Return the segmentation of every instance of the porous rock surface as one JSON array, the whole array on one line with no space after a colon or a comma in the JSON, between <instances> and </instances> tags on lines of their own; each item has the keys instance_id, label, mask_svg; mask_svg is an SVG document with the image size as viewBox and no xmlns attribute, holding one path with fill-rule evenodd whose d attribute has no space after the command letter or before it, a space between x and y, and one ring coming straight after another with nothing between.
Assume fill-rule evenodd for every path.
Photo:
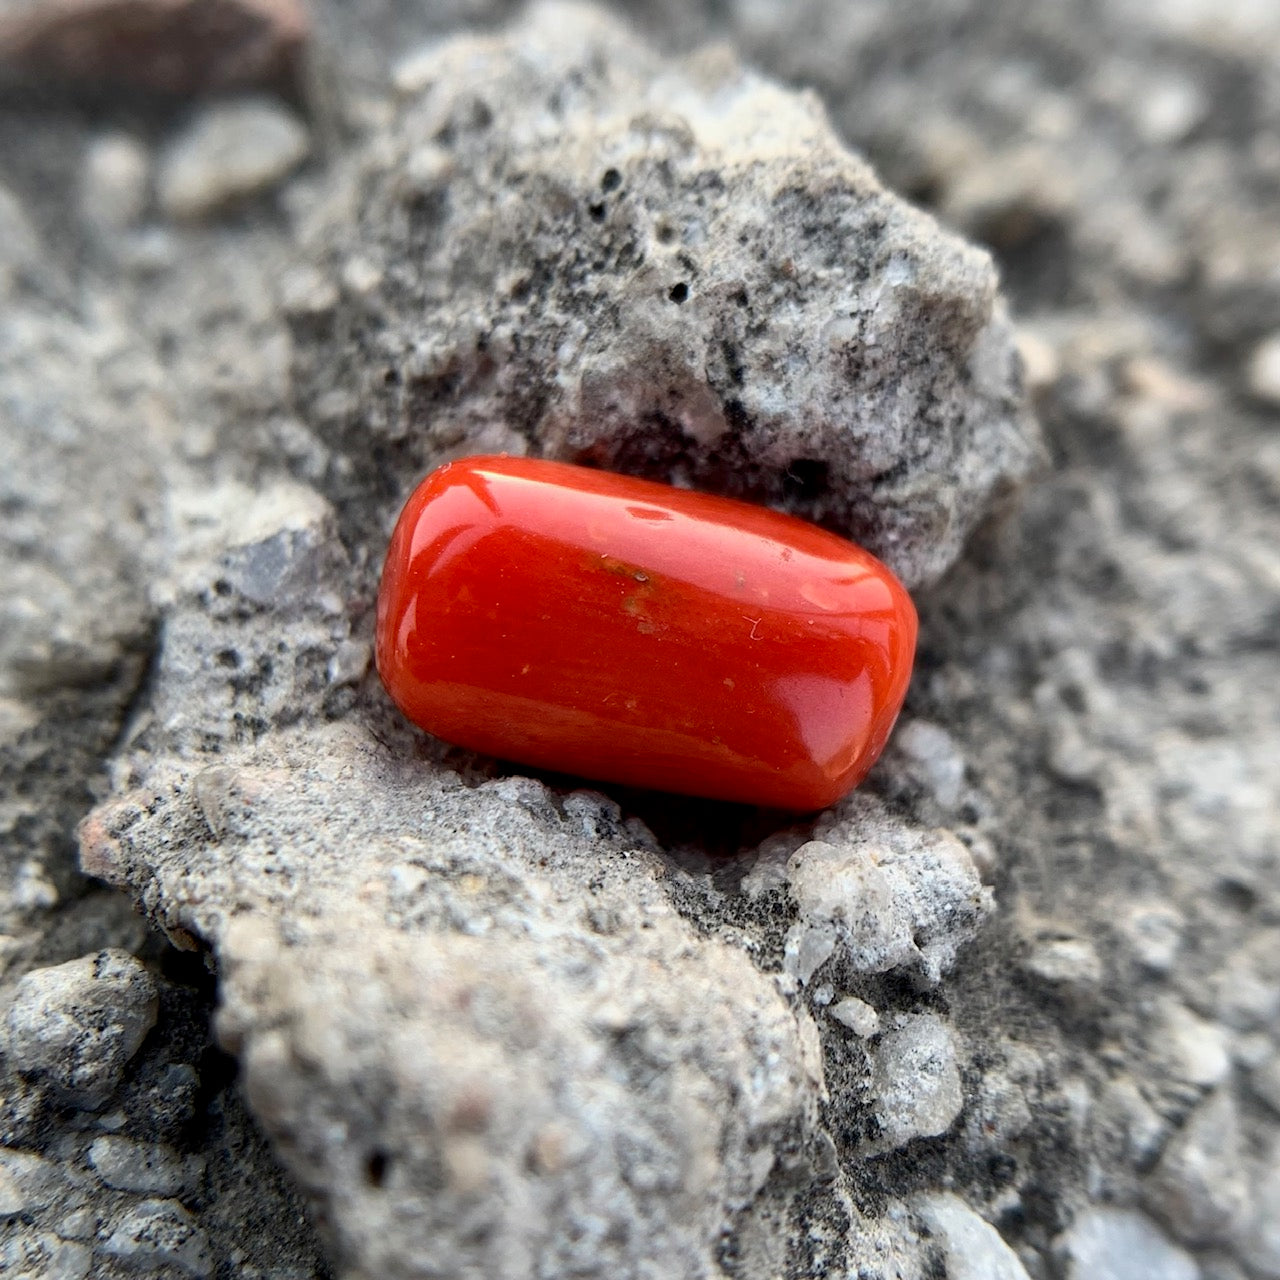
<instances>
[{"instance_id":1,"label":"porous rock surface","mask_svg":"<svg viewBox=\"0 0 1280 1280\"><path fill-rule=\"evenodd\" d=\"M495 34L513 3L320 3L311 15L324 82L301 144L241 185L191 141L212 118L288 110L261 99L78 115L48 97L0 99L0 428L4 445L0 655L0 1273L28 1276L368 1276L1069 1277L1271 1280L1280 1275L1280 916L1272 674L1280 591L1274 536L1280 467L1262 357L1280 326L1274 19L1265 6L1028 4L631 3L646 40L590 9L542 9ZM544 451L780 503L876 544L920 589L923 644L904 722L863 791L807 822L536 777L435 744L399 721L370 670L371 604L384 537L409 486L434 461L481 448ZM898 189L995 252L1015 308L1017 343L1049 445L1049 469L1014 512L960 544L1034 461L988 258L881 188L850 142ZM165 168L186 148L196 190L218 193L190 219L163 197ZM80 836L85 871L124 887L157 933L74 869L71 832L98 798ZM740 69L728 45L800 92Z\"/></svg>"},{"instance_id":2,"label":"porous rock surface","mask_svg":"<svg viewBox=\"0 0 1280 1280\"><path fill-rule=\"evenodd\" d=\"M780 90L720 50L672 64L587 8L546 6L506 36L459 40L402 63L396 80L406 102L382 145L357 153L307 230L314 257L343 287L323 329L299 340L297 373L308 410L351 457L376 461L376 483L407 483L446 450L528 450L783 504L856 538L889 562L909 586L938 577L979 519L1030 470L1037 448L991 259L884 189L869 168L840 144L816 99Z\"/></svg>"}]
</instances>

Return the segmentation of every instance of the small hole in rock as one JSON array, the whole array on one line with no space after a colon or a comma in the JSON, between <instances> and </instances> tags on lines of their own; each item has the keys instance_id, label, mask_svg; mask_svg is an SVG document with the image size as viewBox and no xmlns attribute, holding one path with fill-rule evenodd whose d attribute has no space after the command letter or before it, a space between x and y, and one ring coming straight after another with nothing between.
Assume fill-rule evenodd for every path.
<instances>
[{"instance_id":1,"label":"small hole in rock","mask_svg":"<svg viewBox=\"0 0 1280 1280\"><path fill-rule=\"evenodd\" d=\"M593 220L599 222L603 221L606 215L606 205L602 202L598 202L588 205L588 213Z\"/></svg>"},{"instance_id":2,"label":"small hole in rock","mask_svg":"<svg viewBox=\"0 0 1280 1280\"><path fill-rule=\"evenodd\" d=\"M1217 889L1219 897L1229 907L1243 914L1253 911L1258 902L1258 894L1252 887L1238 880L1227 878L1220 880Z\"/></svg>"},{"instance_id":3,"label":"small hole in rock","mask_svg":"<svg viewBox=\"0 0 1280 1280\"><path fill-rule=\"evenodd\" d=\"M384 1184L389 1164L389 1158L385 1152L376 1148L368 1157L366 1164L367 1179L370 1185L376 1188L381 1188Z\"/></svg>"},{"instance_id":4,"label":"small hole in rock","mask_svg":"<svg viewBox=\"0 0 1280 1280\"><path fill-rule=\"evenodd\" d=\"M620 186L622 182L622 177L619 171L615 168L611 167L604 172L601 179L601 187L603 191L607 193L617 190Z\"/></svg>"},{"instance_id":5,"label":"small hole in rock","mask_svg":"<svg viewBox=\"0 0 1280 1280\"><path fill-rule=\"evenodd\" d=\"M811 501L825 493L828 487L828 464L824 459L798 458L791 462L783 476L783 491L789 496L797 499Z\"/></svg>"},{"instance_id":6,"label":"small hole in rock","mask_svg":"<svg viewBox=\"0 0 1280 1280\"><path fill-rule=\"evenodd\" d=\"M678 304L684 303L687 299L689 295L689 289L687 283L683 282L679 282L670 288L669 295L670 300Z\"/></svg>"}]
</instances>

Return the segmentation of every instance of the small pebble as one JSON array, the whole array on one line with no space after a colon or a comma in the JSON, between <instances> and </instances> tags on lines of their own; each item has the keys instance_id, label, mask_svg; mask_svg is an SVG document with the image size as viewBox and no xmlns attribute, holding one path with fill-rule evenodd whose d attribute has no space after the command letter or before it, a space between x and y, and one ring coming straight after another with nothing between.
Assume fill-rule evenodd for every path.
<instances>
[{"instance_id":1,"label":"small pebble","mask_svg":"<svg viewBox=\"0 0 1280 1280\"><path fill-rule=\"evenodd\" d=\"M906 758L910 772L917 783L925 789L943 809L954 809L960 801L964 781L965 763L956 740L941 726L926 720L914 719L899 728L895 740L895 753Z\"/></svg>"},{"instance_id":2,"label":"small pebble","mask_svg":"<svg viewBox=\"0 0 1280 1280\"><path fill-rule=\"evenodd\" d=\"M119 1190L167 1196L178 1194L189 1190L197 1180L200 1172L199 1163L186 1160L169 1148L161 1145L138 1142L122 1136L106 1135L95 1140L89 1148L88 1159L90 1165L106 1185Z\"/></svg>"},{"instance_id":3,"label":"small pebble","mask_svg":"<svg viewBox=\"0 0 1280 1280\"><path fill-rule=\"evenodd\" d=\"M832 1005L829 1010L831 1016L861 1038L868 1038L877 1034L880 1028L881 1020L878 1011L871 1005L855 997L846 997Z\"/></svg>"},{"instance_id":4,"label":"small pebble","mask_svg":"<svg viewBox=\"0 0 1280 1280\"><path fill-rule=\"evenodd\" d=\"M327 674L330 684L337 686L358 684L368 670L372 656L372 650L368 641L346 640L338 645L329 661Z\"/></svg>"},{"instance_id":5,"label":"small pebble","mask_svg":"<svg viewBox=\"0 0 1280 1280\"><path fill-rule=\"evenodd\" d=\"M1197 1280L1200 1274L1196 1263L1188 1254L1168 1240L1150 1220L1140 1213L1106 1208L1090 1208L1081 1213L1060 1243L1060 1251L1066 1262L1065 1280Z\"/></svg>"},{"instance_id":6,"label":"small pebble","mask_svg":"<svg viewBox=\"0 0 1280 1280\"><path fill-rule=\"evenodd\" d=\"M1135 95L1133 99L1138 127L1145 141L1155 146L1165 146L1183 140L1208 114L1210 103L1203 89L1193 80L1180 76L1172 76L1152 82L1143 93Z\"/></svg>"},{"instance_id":7,"label":"small pebble","mask_svg":"<svg viewBox=\"0 0 1280 1280\"><path fill-rule=\"evenodd\" d=\"M29 1214L47 1207L55 1199L65 1180L60 1168L52 1162L33 1153L0 1147L0 1220L22 1214Z\"/></svg>"},{"instance_id":8,"label":"small pebble","mask_svg":"<svg viewBox=\"0 0 1280 1280\"><path fill-rule=\"evenodd\" d=\"M875 1144L878 1149L889 1150L903 1146L915 1138L937 1136L947 1131L960 1113L963 1101L955 1043L949 1026L940 1018L932 1014L905 1016L895 1028L882 1035L875 1048L873 1063L874 1079L872 1092L881 1131Z\"/></svg>"},{"instance_id":9,"label":"small pebble","mask_svg":"<svg viewBox=\"0 0 1280 1280\"><path fill-rule=\"evenodd\" d=\"M133 1270L150 1270L167 1267L174 1273L203 1280L213 1274L214 1266L207 1238L190 1213L176 1200L152 1199L137 1204L124 1215L101 1247L103 1253Z\"/></svg>"},{"instance_id":10,"label":"small pebble","mask_svg":"<svg viewBox=\"0 0 1280 1280\"><path fill-rule=\"evenodd\" d=\"M1023 961L1024 970L1051 985L1083 992L1097 987L1101 980L1103 972L1101 961L1093 944L1088 939L1070 937L1066 938L1051 938L1037 943Z\"/></svg>"},{"instance_id":11,"label":"small pebble","mask_svg":"<svg viewBox=\"0 0 1280 1280\"><path fill-rule=\"evenodd\" d=\"M831 956L835 950L837 935L834 926L824 921L811 925L801 921L791 927L784 942L783 969L801 984L807 984L815 973Z\"/></svg>"},{"instance_id":12,"label":"small pebble","mask_svg":"<svg viewBox=\"0 0 1280 1280\"><path fill-rule=\"evenodd\" d=\"M337 288L327 275L312 267L305 265L299 265L284 273L279 281L280 304L287 315L298 317L311 317L324 315L332 311L339 299Z\"/></svg>"},{"instance_id":13,"label":"small pebble","mask_svg":"<svg viewBox=\"0 0 1280 1280\"><path fill-rule=\"evenodd\" d=\"M166 215L178 220L199 220L218 213L275 186L307 156L310 146L307 130L298 118L274 101L254 98L207 107L167 149L162 158L157 183L159 201Z\"/></svg>"},{"instance_id":14,"label":"small pebble","mask_svg":"<svg viewBox=\"0 0 1280 1280\"><path fill-rule=\"evenodd\" d=\"M343 266L341 272L342 283L349 292L358 297L364 297L374 292L382 282L385 274L380 266L366 257L357 255L349 259Z\"/></svg>"},{"instance_id":15,"label":"small pebble","mask_svg":"<svg viewBox=\"0 0 1280 1280\"><path fill-rule=\"evenodd\" d=\"M956 1195L945 1193L922 1197L912 1205L930 1234L938 1243L944 1256L946 1280L1028 1280L1027 1273L1017 1255L994 1228Z\"/></svg>"},{"instance_id":16,"label":"small pebble","mask_svg":"<svg viewBox=\"0 0 1280 1280\"><path fill-rule=\"evenodd\" d=\"M1018 329L1015 338L1016 347L1022 361L1027 389L1034 394L1043 392L1053 385L1061 374L1061 363L1057 350L1049 341L1030 329Z\"/></svg>"},{"instance_id":17,"label":"small pebble","mask_svg":"<svg viewBox=\"0 0 1280 1280\"><path fill-rule=\"evenodd\" d=\"M26 1231L12 1236L0 1246L0 1275L9 1280L88 1280L92 1252L82 1244L65 1241L50 1233L42 1231Z\"/></svg>"},{"instance_id":18,"label":"small pebble","mask_svg":"<svg viewBox=\"0 0 1280 1280\"><path fill-rule=\"evenodd\" d=\"M98 137L91 142L85 158L81 202L82 216L88 225L107 231L118 232L136 224L146 211L150 173L150 158L146 149L138 140L125 133L112 133Z\"/></svg>"},{"instance_id":19,"label":"small pebble","mask_svg":"<svg viewBox=\"0 0 1280 1280\"><path fill-rule=\"evenodd\" d=\"M1163 1010L1158 1030L1162 1055L1177 1079L1196 1086L1208 1088L1223 1082L1231 1072L1232 1062L1228 1032L1218 1024L1206 1021L1177 1001L1170 1001Z\"/></svg>"},{"instance_id":20,"label":"small pebble","mask_svg":"<svg viewBox=\"0 0 1280 1280\"><path fill-rule=\"evenodd\" d=\"M1223 1086L1198 1106L1167 1144L1147 1184L1149 1206L1182 1242L1195 1246L1222 1242L1241 1224L1251 1199L1250 1184L1243 1163L1242 1140L1237 1105L1229 1087Z\"/></svg>"},{"instance_id":21,"label":"small pebble","mask_svg":"<svg viewBox=\"0 0 1280 1280\"><path fill-rule=\"evenodd\" d=\"M1154 974L1166 974L1171 970L1181 943L1185 922L1183 916L1171 905L1160 903L1136 905L1127 911L1121 921L1121 928L1138 962Z\"/></svg>"}]
</instances>

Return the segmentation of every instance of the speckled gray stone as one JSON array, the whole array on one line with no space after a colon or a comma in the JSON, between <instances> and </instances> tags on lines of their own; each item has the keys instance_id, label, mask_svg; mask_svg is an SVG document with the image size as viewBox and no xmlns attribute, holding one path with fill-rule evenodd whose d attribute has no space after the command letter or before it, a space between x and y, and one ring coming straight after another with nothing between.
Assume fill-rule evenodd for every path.
<instances>
[{"instance_id":1,"label":"speckled gray stone","mask_svg":"<svg viewBox=\"0 0 1280 1280\"><path fill-rule=\"evenodd\" d=\"M991 904L991 893L982 886L967 848L944 829L925 833L891 819L862 796L846 802L844 818L825 823L824 838L805 844L792 855L786 867L787 886L801 916L787 937L797 956L813 937L824 939L828 954L837 953L857 972L877 973L901 967L918 971L926 981L936 983L952 964L961 945L972 939Z\"/></svg>"},{"instance_id":2,"label":"speckled gray stone","mask_svg":"<svg viewBox=\"0 0 1280 1280\"><path fill-rule=\"evenodd\" d=\"M164 1199L144 1200L128 1211L115 1225L101 1247L103 1253L133 1271L147 1272L162 1268L194 1280L205 1280L214 1273L206 1238L189 1212L177 1201Z\"/></svg>"},{"instance_id":3,"label":"speckled gray stone","mask_svg":"<svg viewBox=\"0 0 1280 1280\"><path fill-rule=\"evenodd\" d=\"M136 1053L157 1018L156 986L143 964L123 951L105 951L57 966L31 971L21 979L5 1016L0 1046L13 1069L52 1090L61 1101L76 1107L95 1109L104 1105L112 1095L130 1058Z\"/></svg>"},{"instance_id":4,"label":"speckled gray stone","mask_svg":"<svg viewBox=\"0 0 1280 1280\"><path fill-rule=\"evenodd\" d=\"M876 1041L873 1052L875 1113L879 1129L869 1144L871 1150L891 1150L905 1145L917 1137L934 1137L946 1132L957 1119L964 1102L957 1062L957 1048L950 1027L935 1015L911 1015L902 1018Z\"/></svg>"},{"instance_id":5,"label":"speckled gray stone","mask_svg":"<svg viewBox=\"0 0 1280 1280\"><path fill-rule=\"evenodd\" d=\"M184 764L154 772L146 791L101 811L84 833L86 866L123 880L147 860L157 915L172 930L211 939L225 971L222 1035L241 1057L249 1100L299 1178L327 1205L341 1254L373 1275L413 1276L425 1249L455 1270L518 1276L612 1257L623 1271L646 1259L671 1274L711 1275L711 1250L729 1215L746 1208L768 1178L792 1179L807 1165L821 1083L815 1034L737 950L697 938L664 900L662 868L646 831L620 824L616 808L585 792L558 803L540 783L514 778L473 788L388 753L368 736L343 728L284 737L269 755L220 766L224 819L210 829ZM618 1223L642 1220L654 1225L642 1239L619 1235ZM286 871L285 848L305 859L305 874ZM655 964L665 972L660 990L640 979ZM513 1199L531 1206L525 1215L505 1212ZM237 874L223 874L233 849Z\"/></svg>"},{"instance_id":6,"label":"speckled gray stone","mask_svg":"<svg viewBox=\"0 0 1280 1280\"><path fill-rule=\"evenodd\" d=\"M121 1190L164 1196L190 1191L198 1182L200 1170L198 1161L185 1160L172 1150L162 1145L143 1143L117 1135L105 1135L94 1140L88 1150L88 1163L106 1185Z\"/></svg>"}]
</instances>

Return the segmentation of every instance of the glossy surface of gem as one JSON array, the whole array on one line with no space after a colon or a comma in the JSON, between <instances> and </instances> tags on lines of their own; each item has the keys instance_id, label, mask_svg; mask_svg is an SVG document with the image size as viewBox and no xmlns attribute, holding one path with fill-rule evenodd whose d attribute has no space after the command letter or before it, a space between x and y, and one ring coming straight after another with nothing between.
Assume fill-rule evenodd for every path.
<instances>
[{"instance_id":1,"label":"glossy surface of gem","mask_svg":"<svg viewBox=\"0 0 1280 1280\"><path fill-rule=\"evenodd\" d=\"M917 630L915 608L897 578L871 554L816 526L766 508L567 464L501 456L468 458L443 466L423 480L401 513L388 553L378 602L377 663L384 685L408 719L448 742L515 762L596 780L802 811L825 807L858 783L876 760L898 715L909 681Z\"/></svg>"}]
</instances>

